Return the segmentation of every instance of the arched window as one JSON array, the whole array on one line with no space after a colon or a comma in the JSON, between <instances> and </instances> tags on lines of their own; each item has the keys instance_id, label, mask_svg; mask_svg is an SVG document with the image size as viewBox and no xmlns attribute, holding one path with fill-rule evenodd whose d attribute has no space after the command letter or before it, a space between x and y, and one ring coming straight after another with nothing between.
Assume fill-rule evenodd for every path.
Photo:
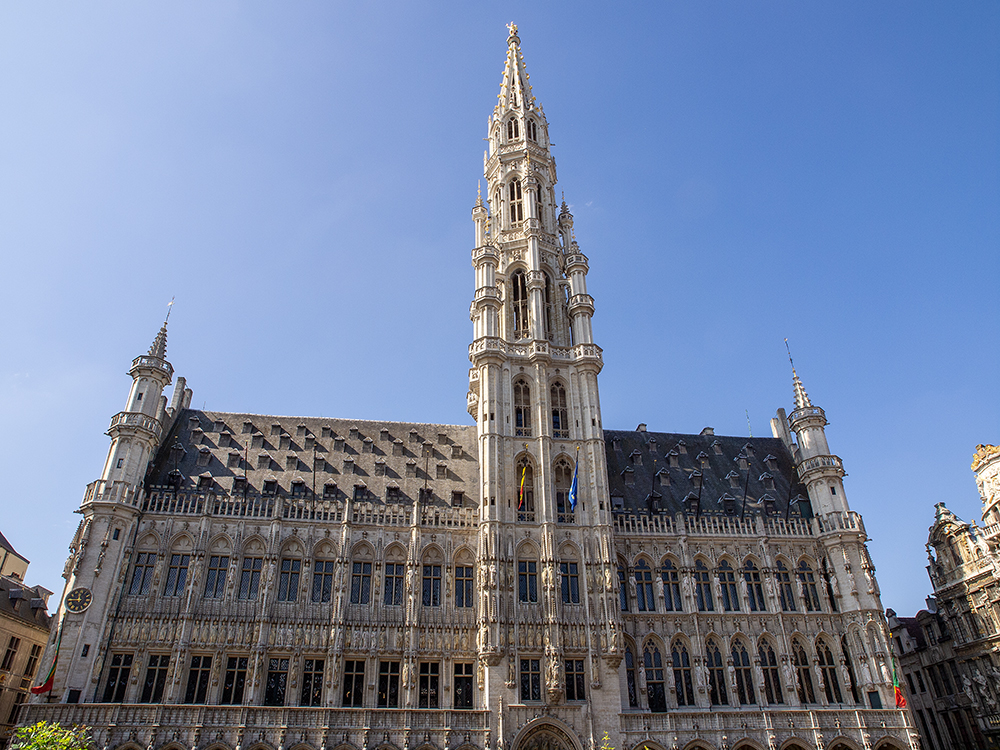
<instances>
[{"instance_id":1,"label":"arched window","mask_svg":"<svg viewBox=\"0 0 1000 750\"><path fill-rule=\"evenodd\" d=\"M629 611L629 604L627 580L625 570L620 564L617 570L619 585L619 598L620 610L624 612Z\"/></svg>"},{"instance_id":2,"label":"arched window","mask_svg":"<svg viewBox=\"0 0 1000 750\"><path fill-rule=\"evenodd\" d=\"M513 334L515 339L524 338L529 335L528 294L525 273L519 270L514 273L511 278L511 300L513 316Z\"/></svg>"},{"instance_id":3,"label":"arched window","mask_svg":"<svg viewBox=\"0 0 1000 750\"><path fill-rule=\"evenodd\" d=\"M550 395L552 414L552 426L554 438L569 438L569 428L566 393L565 389L561 383L554 383L550 389Z\"/></svg>"},{"instance_id":4,"label":"arched window","mask_svg":"<svg viewBox=\"0 0 1000 750\"><path fill-rule=\"evenodd\" d=\"M783 562L779 560L776 564L776 568L775 577L777 581L782 609L784 611L796 611L794 591L791 583L789 571Z\"/></svg>"},{"instance_id":5,"label":"arched window","mask_svg":"<svg viewBox=\"0 0 1000 750\"><path fill-rule=\"evenodd\" d=\"M670 559L665 559L661 571L661 576L663 584L665 601L665 607L666 611L682 611L683 609L679 583L679 572L676 567Z\"/></svg>"},{"instance_id":6,"label":"arched window","mask_svg":"<svg viewBox=\"0 0 1000 750\"><path fill-rule=\"evenodd\" d=\"M535 520L535 512L533 487L533 468L526 456L522 456L519 460L516 467L518 487L518 494L517 505L519 522L531 522Z\"/></svg>"},{"instance_id":7,"label":"arched window","mask_svg":"<svg viewBox=\"0 0 1000 750\"><path fill-rule=\"evenodd\" d=\"M626 645L625 660L625 664L629 707L638 707L636 682L635 663L635 659L631 645Z\"/></svg>"},{"instance_id":8,"label":"arched window","mask_svg":"<svg viewBox=\"0 0 1000 750\"><path fill-rule=\"evenodd\" d=\"M508 184L508 194L510 209L509 215L512 226L517 225L523 222L524 213L521 182L514 180Z\"/></svg>"},{"instance_id":9,"label":"arched window","mask_svg":"<svg viewBox=\"0 0 1000 750\"><path fill-rule=\"evenodd\" d=\"M829 603L833 612L838 612L838 605L833 586L832 578L836 573L831 567L827 559L825 557L822 562L822 575L824 580Z\"/></svg>"},{"instance_id":10,"label":"arched window","mask_svg":"<svg viewBox=\"0 0 1000 750\"><path fill-rule=\"evenodd\" d=\"M555 491L557 510L557 523L573 523L574 515L570 505L569 497L572 481L572 468L566 458L560 458L556 463L554 469Z\"/></svg>"},{"instance_id":11,"label":"arched window","mask_svg":"<svg viewBox=\"0 0 1000 750\"><path fill-rule=\"evenodd\" d=\"M654 641L647 641L643 654L647 688L647 695L650 711L659 712L666 712L665 684L662 657L660 652Z\"/></svg>"},{"instance_id":12,"label":"arched window","mask_svg":"<svg viewBox=\"0 0 1000 750\"><path fill-rule=\"evenodd\" d=\"M547 339L552 341L554 337L553 326L553 298L552 283L548 274L544 272L544 314L545 334Z\"/></svg>"},{"instance_id":13,"label":"arched window","mask_svg":"<svg viewBox=\"0 0 1000 750\"><path fill-rule=\"evenodd\" d=\"M846 636L842 636L841 641L841 645L845 667L846 667L850 684L850 688L853 701L856 704L860 703L858 685L854 670Z\"/></svg>"},{"instance_id":14,"label":"arched window","mask_svg":"<svg viewBox=\"0 0 1000 750\"><path fill-rule=\"evenodd\" d=\"M776 656L772 647L767 641L762 640L759 644L758 653L764 680L765 697L768 704L784 704Z\"/></svg>"},{"instance_id":15,"label":"arched window","mask_svg":"<svg viewBox=\"0 0 1000 750\"><path fill-rule=\"evenodd\" d=\"M537 574L537 561L533 559L528 559L525 557L519 557L518 562L518 591L519 601L523 603L537 603L538 599Z\"/></svg>"},{"instance_id":16,"label":"arched window","mask_svg":"<svg viewBox=\"0 0 1000 750\"><path fill-rule=\"evenodd\" d=\"M746 647L742 641L736 640L733 644L731 652L736 678L736 697L740 705L751 705L756 703L754 688L753 672L749 654Z\"/></svg>"},{"instance_id":17,"label":"arched window","mask_svg":"<svg viewBox=\"0 0 1000 750\"><path fill-rule=\"evenodd\" d=\"M765 611L767 610L762 584L761 573L755 564L751 561L747 560L744 567L744 578L747 587L748 603L750 612Z\"/></svg>"},{"instance_id":18,"label":"arched window","mask_svg":"<svg viewBox=\"0 0 1000 750\"><path fill-rule=\"evenodd\" d=\"M714 604L710 578L710 574L707 567L703 561L699 560L696 563L694 575L695 581L697 605L699 611L714 611Z\"/></svg>"},{"instance_id":19,"label":"arched window","mask_svg":"<svg viewBox=\"0 0 1000 750\"><path fill-rule=\"evenodd\" d=\"M804 559L798 564L797 576L802 588L802 593L805 604L806 611L821 611L820 601L818 595L815 576L811 567Z\"/></svg>"},{"instance_id":20,"label":"arched window","mask_svg":"<svg viewBox=\"0 0 1000 750\"><path fill-rule=\"evenodd\" d=\"M655 611L655 600L653 592L652 577L652 571L645 560L640 559L636 564L634 575L636 583L637 599L637 611Z\"/></svg>"},{"instance_id":21,"label":"arched window","mask_svg":"<svg viewBox=\"0 0 1000 750\"><path fill-rule=\"evenodd\" d=\"M828 703L842 703L843 700L833 655L829 647L824 641L820 640L816 644L817 653L823 678L824 689Z\"/></svg>"},{"instance_id":22,"label":"arched window","mask_svg":"<svg viewBox=\"0 0 1000 750\"><path fill-rule=\"evenodd\" d=\"M678 706L694 706L694 697L690 659L687 649L682 642L676 641L672 647L671 652L675 689Z\"/></svg>"},{"instance_id":23,"label":"arched window","mask_svg":"<svg viewBox=\"0 0 1000 750\"><path fill-rule=\"evenodd\" d=\"M710 699L712 705L728 705L728 698L726 688L726 671L724 667L722 654L715 639L710 638L706 642L706 662L709 672Z\"/></svg>"},{"instance_id":24,"label":"arched window","mask_svg":"<svg viewBox=\"0 0 1000 750\"><path fill-rule=\"evenodd\" d=\"M809 664L807 655L801 643L797 639L792 641L792 649L793 661L796 668L797 676L797 691L800 703L816 703L815 693L814 693Z\"/></svg>"},{"instance_id":25,"label":"arched window","mask_svg":"<svg viewBox=\"0 0 1000 750\"><path fill-rule=\"evenodd\" d=\"M507 124L507 136L508 140L514 140L520 138L519 129L519 121L515 118L511 118ZM514 105L516 107L516 101Z\"/></svg>"},{"instance_id":26,"label":"arched window","mask_svg":"<svg viewBox=\"0 0 1000 750\"><path fill-rule=\"evenodd\" d=\"M535 121L529 119L526 123L526 130L528 139L533 142L537 141L537 129Z\"/></svg>"},{"instance_id":27,"label":"arched window","mask_svg":"<svg viewBox=\"0 0 1000 750\"><path fill-rule=\"evenodd\" d=\"M514 383L513 390L513 401L515 421L515 436L520 437L528 437L532 435L531 426L531 413L530 388L527 382L523 379L519 379ZM520 480L520 471L518 478Z\"/></svg>"},{"instance_id":28,"label":"arched window","mask_svg":"<svg viewBox=\"0 0 1000 750\"><path fill-rule=\"evenodd\" d=\"M724 611L740 611L740 604L735 579L735 572L730 564L726 561L721 561L717 572L720 584L722 603Z\"/></svg>"}]
</instances>

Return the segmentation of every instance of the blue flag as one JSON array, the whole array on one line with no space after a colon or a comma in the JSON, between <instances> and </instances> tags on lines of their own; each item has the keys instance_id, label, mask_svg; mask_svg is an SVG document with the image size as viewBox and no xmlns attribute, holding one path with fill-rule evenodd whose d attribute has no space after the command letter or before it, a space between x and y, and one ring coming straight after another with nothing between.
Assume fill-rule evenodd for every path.
<instances>
[{"instance_id":1,"label":"blue flag","mask_svg":"<svg viewBox=\"0 0 1000 750\"><path fill-rule=\"evenodd\" d=\"M574 474L569 494L569 499L570 511L573 512L577 504L578 496L578 474L579 462L578 459L575 463ZM579 447L576 451L579 452Z\"/></svg>"}]
</instances>

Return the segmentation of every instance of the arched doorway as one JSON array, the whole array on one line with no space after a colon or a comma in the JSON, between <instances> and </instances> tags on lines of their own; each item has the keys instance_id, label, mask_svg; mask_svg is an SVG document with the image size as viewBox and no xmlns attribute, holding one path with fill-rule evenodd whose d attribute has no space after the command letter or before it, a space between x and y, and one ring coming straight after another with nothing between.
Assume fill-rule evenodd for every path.
<instances>
[{"instance_id":1,"label":"arched doorway","mask_svg":"<svg viewBox=\"0 0 1000 750\"><path fill-rule=\"evenodd\" d=\"M544 721L533 725L530 725L523 730L515 745L515 750L580 750L577 744L564 729L548 721Z\"/></svg>"}]
</instances>

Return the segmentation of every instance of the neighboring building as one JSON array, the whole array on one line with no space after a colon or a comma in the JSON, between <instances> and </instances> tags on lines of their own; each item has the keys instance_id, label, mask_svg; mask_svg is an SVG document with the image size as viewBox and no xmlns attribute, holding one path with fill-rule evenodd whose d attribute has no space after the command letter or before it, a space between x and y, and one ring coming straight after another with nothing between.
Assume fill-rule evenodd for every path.
<instances>
[{"instance_id":1,"label":"neighboring building","mask_svg":"<svg viewBox=\"0 0 1000 750\"><path fill-rule=\"evenodd\" d=\"M490 122L486 202L475 203L474 291L468 426L237 414L190 409L191 393L179 377L169 407L162 393L173 377L163 326L148 353L133 360L126 407L110 421L111 448L101 478L87 487L65 574L62 648L52 705L32 704L29 717L92 725L103 748L382 750L595 750L606 731L617 748L915 748L907 714L893 709L887 632L862 519L847 506L841 460L826 446L824 410L812 404L793 368L794 410L772 420L773 438L717 437L709 427L697 435L603 429L598 386L603 354L592 338L587 259L578 246L567 205L557 203L547 121L528 84L515 26L511 28L500 98ZM571 502L578 469L578 505Z\"/></svg>"},{"instance_id":2,"label":"neighboring building","mask_svg":"<svg viewBox=\"0 0 1000 750\"><path fill-rule=\"evenodd\" d=\"M972 466L983 503L983 527L962 521L941 503L936 505L935 522L930 528L927 548L930 562L928 569L934 593L929 611L923 610L914 618L899 618L889 609L894 648L897 653L925 744L932 749L1000 748L1000 551L1000 446L978 445Z\"/></svg>"},{"instance_id":3,"label":"neighboring building","mask_svg":"<svg viewBox=\"0 0 1000 750\"><path fill-rule=\"evenodd\" d=\"M48 599L52 592L40 586L29 587L24 583L29 561L17 553L5 537L0 532L0 748L7 747L22 706L28 698L32 680L36 673L43 650L49 637L50 618L46 610Z\"/></svg>"}]
</instances>

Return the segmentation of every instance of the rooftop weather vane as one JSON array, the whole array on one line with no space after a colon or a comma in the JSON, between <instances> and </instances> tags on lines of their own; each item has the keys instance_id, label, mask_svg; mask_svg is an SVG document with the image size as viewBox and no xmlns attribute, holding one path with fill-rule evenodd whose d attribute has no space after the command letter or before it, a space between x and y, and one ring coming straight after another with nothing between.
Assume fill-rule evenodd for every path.
<instances>
[{"instance_id":1,"label":"rooftop weather vane","mask_svg":"<svg viewBox=\"0 0 1000 750\"><path fill-rule=\"evenodd\" d=\"M170 302L168 304L168 309L164 322L164 326L168 322L170 313L171 313L172 307L173 306L175 297L172 297Z\"/></svg>"}]
</instances>

